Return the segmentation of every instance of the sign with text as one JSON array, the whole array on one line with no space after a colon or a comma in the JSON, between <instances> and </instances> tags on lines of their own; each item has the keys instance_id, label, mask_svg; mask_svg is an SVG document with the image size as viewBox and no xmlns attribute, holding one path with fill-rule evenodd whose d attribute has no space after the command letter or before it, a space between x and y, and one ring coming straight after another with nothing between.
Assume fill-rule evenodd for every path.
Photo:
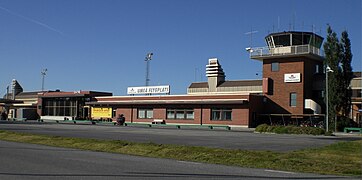
<instances>
[{"instance_id":1,"label":"sign with text","mask_svg":"<svg viewBox=\"0 0 362 180\"><path fill-rule=\"evenodd\" d=\"M168 85L165 85L161 86L153 86L135 87L128 87L127 90L127 94L161 94L166 93L164 94L170 93L170 86Z\"/></svg>"},{"instance_id":2,"label":"sign with text","mask_svg":"<svg viewBox=\"0 0 362 180\"><path fill-rule=\"evenodd\" d=\"M91 112L91 116L94 118L112 118L112 108L100 108L92 107Z\"/></svg>"},{"instance_id":3,"label":"sign with text","mask_svg":"<svg viewBox=\"0 0 362 180\"><path fill-rule=\"evenodd\" d=\"M287 74L284 74L284 82L288 83L291 82L301 82L301 74L299 73L291 73Z\"/></svg>"}]
</instances>

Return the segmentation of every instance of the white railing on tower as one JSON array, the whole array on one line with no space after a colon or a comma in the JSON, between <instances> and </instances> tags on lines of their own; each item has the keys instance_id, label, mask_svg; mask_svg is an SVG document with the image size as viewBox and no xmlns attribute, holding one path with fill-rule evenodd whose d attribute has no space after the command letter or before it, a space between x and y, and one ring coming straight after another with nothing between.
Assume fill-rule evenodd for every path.
<instances>
[{"instance_id":1,"label":"white railing on tower","mask_svg":"<svg viewBox=\"0 0 362 180\"><path fill-rule=\"evenodd\" d=\"M289 46L269 47L261 47L249 48L248 51L250 53L250 57L256 57L271 56L290 55L310 54L314 54L316 55L323 56L321 49L310 45L297 45L295 46Z\"/></svg>"}]
</instances>

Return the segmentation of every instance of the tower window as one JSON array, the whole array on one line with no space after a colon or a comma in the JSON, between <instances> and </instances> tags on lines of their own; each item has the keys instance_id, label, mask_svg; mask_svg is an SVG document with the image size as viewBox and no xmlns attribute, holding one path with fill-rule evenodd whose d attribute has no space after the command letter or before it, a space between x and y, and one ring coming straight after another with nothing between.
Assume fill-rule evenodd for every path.
<instances>
[{"instance_id":1,"label":"tower window","mask_svg":"<svg viewBox=\"0 0 362 180\"><path fill-rule=\"evenodd\" d=\"M273 62L271 65L271 70L272 72L276 72L279 71L279 62Z\"/></svg>"},{"instance_id":2,"label":"tower window","mask_svg":"<svg viewBox=\"0 0 362 180\"><path fill-rule=\"evenodd\" d=\"M320 71L319 70L319 66L318 63L315 67L315 72L317 75Z\"/></svg>"},{"instance_id":3,"label":"tower window","mask_svg":"<svg viewBox=\"0 0 362 180\"><path fill-rule=\"evenodd\" d=\"M297 103L297 93L290 93L290 106L292 107L296 107Z\"/></svg>"}]
</instances>

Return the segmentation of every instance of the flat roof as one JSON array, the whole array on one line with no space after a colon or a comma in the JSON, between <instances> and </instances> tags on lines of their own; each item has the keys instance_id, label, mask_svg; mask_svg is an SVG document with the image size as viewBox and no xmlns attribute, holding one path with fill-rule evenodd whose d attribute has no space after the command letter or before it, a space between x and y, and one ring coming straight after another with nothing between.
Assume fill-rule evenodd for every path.
<instances>
[{"instance_id":1,"label":"flat roof","mask_svg":"<svg viewBox=\"0 0 362 180\"><path fill-rule=\"evenodd\" d=\"M311 32L294 31L293 31L284 31L282 32L271 33L266 36L267 37L272 36L276 36L290 34L295 34L312 35L322 39L324 39L324 38L315 33Z\"/></svg>"},{"instance_id":2,"label":"flat roof","mask_svg":"<svg viewBox=\"0 0 362 180\"><path fill-rule=\"evenodd\" d=\"M49 92L42 92L38 93L39 97L45 98L52 97L85 97L92 96L90 97L101 96L112 96L112 93L105 92L89 91L75 91L71 92L57 91L51 91Z\"/></svg>"},{"instance_id":3,"label":"flat roof","mask_svg":"<svg viewBox=\"0 0 362 180\"><path fill-rule=\"evenodd\" d=\"M262 80L229 80L230 81L226 81L222 82L219 86L216 87L236 87L253 86L262 86ZM191 88L208 88L208 82L194 82L188 87Z\"/></svg>"},{"instance_id":4,"label":"flat roof","mask_svg":"<svg viewBox=\"0 0 362 180\"><path fill-rule=\"evenodd\" d=\"M206 95L158 95L150 96L152 95L136 96L115 96L95 97L95 101L85 103L88 105L96 105L127 104L133 105L150 104L243 104L247 102L249 98L249 95L235 94L210 94Z\"/></svg>"},{"instance_id":5,"label":"flat roof","mask_svg":"<svg viewBox=\"0 0 362 180\"><path fill-rule=\"evenodd\" d=\"M249 99L209 99L207 100L201 99L197 100L132 100L128 100L120 101L122 100L114 101L104 101L90 102L86 102L87 105L140 105L153 104L151 105L160 104L244 104L249 101L247 100Z\"/></svg>"}]
</instances>

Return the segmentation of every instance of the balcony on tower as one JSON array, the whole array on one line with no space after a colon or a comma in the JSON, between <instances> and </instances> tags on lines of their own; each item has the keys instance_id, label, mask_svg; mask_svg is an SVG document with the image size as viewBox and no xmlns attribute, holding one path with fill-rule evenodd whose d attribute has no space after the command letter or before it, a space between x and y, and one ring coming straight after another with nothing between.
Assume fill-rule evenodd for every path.
<instances>
[{"instance_id":1,"label":"balcony on tower","mask_svg":"<svg viewBox=\"0 0 362 180\"><path fill-rule=\"evenodd\" d=\"M268 47L249 47L245 49L250 53L250 58L253 59L260 60L276 58L294 57L297 56L305 56L314 59L319 59L324 56L321 50L321 46L323 41L322 37L314 33L310 32L304 32L290 31L286 32L272 33L265 37L266 42Z\"/></svg>"}]
</instances>

